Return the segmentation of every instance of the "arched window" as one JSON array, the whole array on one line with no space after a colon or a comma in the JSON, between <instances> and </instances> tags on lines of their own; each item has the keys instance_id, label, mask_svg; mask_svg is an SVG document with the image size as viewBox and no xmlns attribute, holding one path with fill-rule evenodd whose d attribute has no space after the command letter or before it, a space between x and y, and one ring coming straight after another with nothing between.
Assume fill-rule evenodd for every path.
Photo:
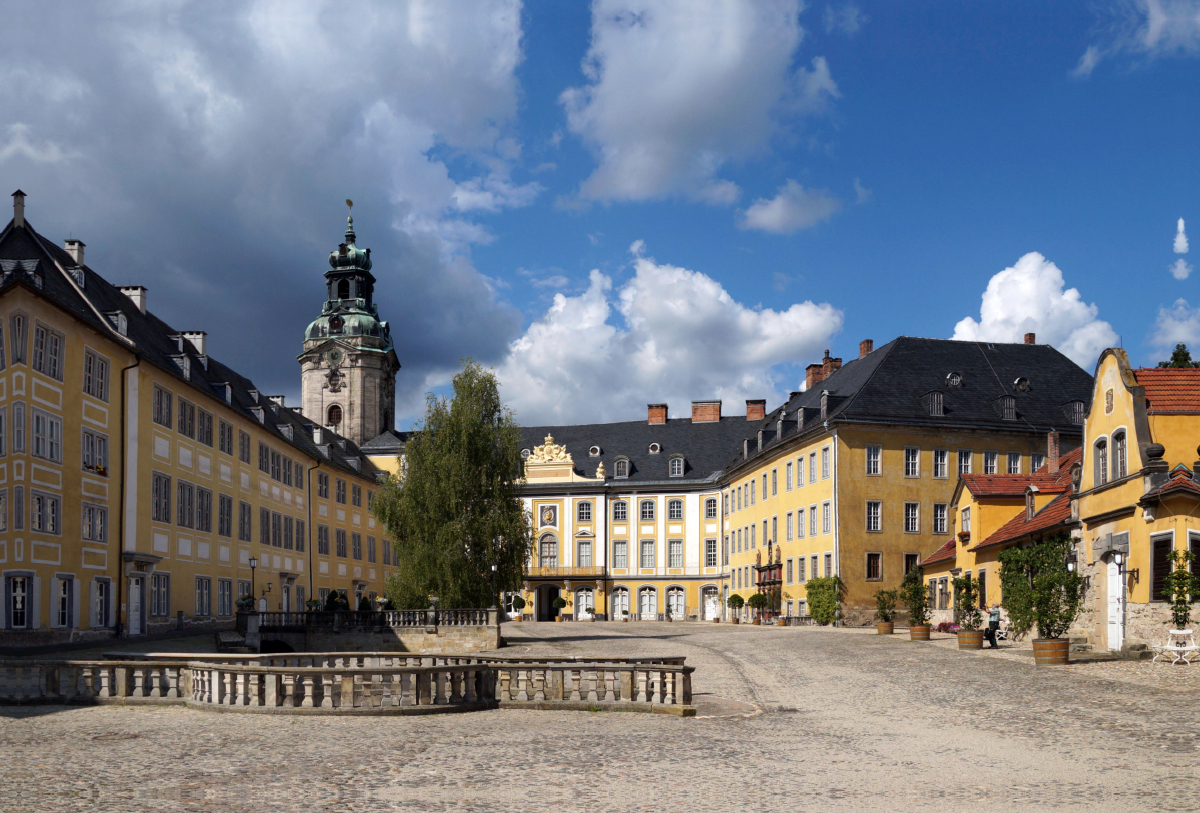
<instances>
[{"instance_id":1,"label":"arched window","mask_svg":"<svg viewBox=\"0 0 1200 813\"><path fill-rule=\"evenodd\" d=\"M330 406L327 413L327 425L336 427L340 425L342 421L342 408L336 404Z\"/></svg>"},{"instance_id":2,"label":"arched window","mask_svg":"<svg viewBox=\"0 0 1200 813\"><path fill-rule=\"evenodd\" d=\"M346 300L350 299L350 283L348 279L342 279L337 283L338 297L339 300Z\"/></svg>"},{"instance_id":3,"label":"arched window","mask_svg":"<svg viewBox=\"0 0 1200 813\"><path fill-rule=\"evenodd\" d=\"M683 501L680 499L673 499L668 501L668 520L683 520Z\"/></svg>"},{"instance_id":4,"label":"arched window","mask_svg":"<svg viewBox=\"0 0 1200 813\"><path fill-rule=\"evenodd\" d=\"M540 537L539 542L539 567L558 567L558 539L552 534L547 533Z\"/></svg>"},{"instance_id":5,"label":"arched window","mask_svg":"<svg viewBox=\"0 0 1200 813\"><path fill-rule=\"evenodd\" d=\"M623 522L628 520L628 506L626 501L622 500L618 500L613 503L613 521Z\"/></svg>"},{"instance_id":6,"label":"arched window","mask_svg":"<svg viewBox=\"0 0 1200 813\"><path fill-rule=\"evenodd\" d=\"M1106 439L1102 438L1097 440L1094 446L1094 477L1096 486L1102 485L1108 482L1108 447Z\"/></svg>"},{"instance_id":7,"label":"arched window","mask_svg":"<svg viewBox=\"0 0 1200 813\"><path fill-rule=\"evenodd\" d=\"M1126 433L1123 431L1112 434L1112 476L1113 480L1125 477L1127 473L1127 452Z\"/></svg>"},{"instance_id":8,"label":"arched window","mask_svg":"<svg viewBox=\"0 0 1200 813\"><path fill-rule=\"evenodd\" d=\"M640 503L640 511L639 515L641 521L653 521L655 518L655 503L651 500L645 500Z\"/></svg>"},{"instance_id":9,"label":"arched window","mask_svg":"<svg viewBox=\"0 0 1200 813\"><path fill-rule=\"evenodd\" d=\"M672 477L679 477L683 476L684 470L684 461L682 457L674 457L669 462L669 475Z\"/></svg>"},{"instance_id":10,"label":"arched window","mask_svg":"<svg viewBox=\"0 0 1200 813\"><path fill-rule=\"evenodd\" d=\"M627 478L629 475L629 461L626 459L619 459L615 461L614 470L614 476L617 478Z\"/></svg>"},{"instance_id":11,"label":"arched window","mask_svg":"<svg viewBox=\"0 0 1200 813\"><path fill-rule=\"evenodd\" d=\"M580 501L577 506L577 518L579 522L592 522L592 504L588 501Z\"/></svg>"},{"instance_id":12,"label":"arched window","mask_svg":"<svg viewBox=\"0 0 1200 813\"><path fill-rule=\"evenodd\" d=\"M717 502L716 498L708 498L705 502L705 519L717 519L718 514L717 511Z\"/></svg>"}]
</instances>

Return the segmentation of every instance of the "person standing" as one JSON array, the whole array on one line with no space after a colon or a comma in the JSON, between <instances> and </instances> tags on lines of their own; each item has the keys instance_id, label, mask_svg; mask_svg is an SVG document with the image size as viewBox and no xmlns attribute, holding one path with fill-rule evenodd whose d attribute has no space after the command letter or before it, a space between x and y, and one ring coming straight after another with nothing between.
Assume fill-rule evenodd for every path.
<instances>
[{"instance_id":1,"label":"person standing","mask_svg":"<svg viewBox=\"0 0 1200 813\"><path fill-rule=\"evenodd\" d=\"M1000 624L1000 607L998 603L994 603L991 608L988 621L988 627L985 633L985 638L990 642L990 648L998 648L996 635Z\"/></svg>"}]
</instances>

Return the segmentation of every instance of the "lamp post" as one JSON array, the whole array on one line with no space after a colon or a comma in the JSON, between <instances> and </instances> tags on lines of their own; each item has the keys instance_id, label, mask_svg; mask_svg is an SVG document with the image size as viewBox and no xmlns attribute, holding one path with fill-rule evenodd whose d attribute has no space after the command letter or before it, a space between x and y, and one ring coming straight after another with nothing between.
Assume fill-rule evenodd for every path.
<instances>
[{"instance_id":1,"label":"lamp post","mask_svg":"<svg viewBox=\"0 0 1200 813\"><path fill-rule=\"evenodd\" d=\"M492 606L497 606L498 597L496 585L497 564L491 564L492 582L492 593L493 601Z\"/></svg>"},{"instance_id":2,"label":"lamp post","mask_svg":"<svg viewBox=\"0 0 1200 813\"><path fill-rule=\"evenodd\" d=\"M255 591L255 571L258 563L258 559L252 556L249 560L249 565L252 571L252 586L251 595L253 598Z\"/></svg>"}]
</instances>

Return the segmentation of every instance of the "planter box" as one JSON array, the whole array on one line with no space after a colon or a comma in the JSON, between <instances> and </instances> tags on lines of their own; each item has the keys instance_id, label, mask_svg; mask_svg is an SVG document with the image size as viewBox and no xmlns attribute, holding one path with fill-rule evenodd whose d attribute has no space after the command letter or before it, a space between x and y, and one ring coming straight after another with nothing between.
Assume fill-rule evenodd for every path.
<instances>
[{"instance_id":1,"label":"planter box","mask_svg":"<svg viewBox=\"0 0 1200 813\"><path fill-rule=\"evenodd\" d=\"M977 630L973 631L963 630L957 633L958 647L961 650L978 650L982 649L983 639L983 630Z\"/></svg>"},{"instance_id":2,"label":"planter box","mask_svg":"<svg viewBox=\"0 0 1200 813\"><path fill-rule=\"evenodd\" d=\"M910 641L929 641L930 637L931 625L925 624L927 625L910 626Z\"/></svg>"},{"instance_id":3,"label":"planter box","mask_svg":"<svg viewBox=\"0 0 1200 813\"><path fill-rule=\"evenodd\" d=\"M884 635L890 635L894 633L894 622L878 622L876 624L877 634Z\"/></svg>"},{"instance_id":4,"label":"planter box","mask_svg":"<svg viewBox=\"0 0 1200 813\"><path fill-rule=\"evenodd\" d=\"M1034 653L1035 663L1039 665L1066 665L1069 661L1069 639L1060 638L1058 639L1034 639L1032 643Z\"/></svg>"}]
</instances>

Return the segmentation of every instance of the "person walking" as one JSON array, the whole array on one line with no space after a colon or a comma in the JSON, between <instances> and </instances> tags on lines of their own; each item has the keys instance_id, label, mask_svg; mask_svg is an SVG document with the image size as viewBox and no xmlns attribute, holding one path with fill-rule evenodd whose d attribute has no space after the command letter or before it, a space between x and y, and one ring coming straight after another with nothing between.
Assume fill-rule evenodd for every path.
<instances>
[{"instance_id":1,"label":"person walking","mask_svg":"<svg viewBox=\"0 0 1200 813\"><path fill-rule=\"evenodd\" d=\"M990 642L990 648L998 648L996 635L1000 624L1000 607L998 603L994 603L991 608L988 621L988 626L984 638Z\"/></svg>"}]
</instances>

